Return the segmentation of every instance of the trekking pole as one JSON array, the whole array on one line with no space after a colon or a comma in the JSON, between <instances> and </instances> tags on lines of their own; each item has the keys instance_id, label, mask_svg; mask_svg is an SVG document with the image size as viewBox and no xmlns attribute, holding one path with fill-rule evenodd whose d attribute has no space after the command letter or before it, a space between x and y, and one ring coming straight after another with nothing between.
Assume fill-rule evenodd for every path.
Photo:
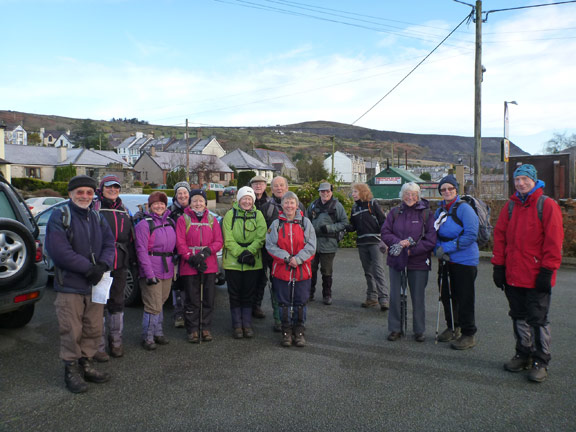
<instances>
[{"instance_id":1,"label":"trekking pole","mask_svg":"<svg viewBox=\"0 0 576 432\"><path fill-rule=\"evenodd\" d=\"M443 274L444 272L443 277L444 277L447 284L448 290L449 302L450 312L451 326L453 340L455 337L455 324L453 304L452 295L451 285L449 275L449 268L446 262L443 259L443 270L444 268Z\"/></svg>"},{"instance_id":2,"label":"trekking pole","mask_svg":"<svg viewBox=\"0 0 576 432\"><path fill-rule=\"evenodd\" d=\"M439 331L440 315L440 309L442 301L442 279L443 265L443 261L439 259L438 264L438 284L439 296L437 314L436 328L435 337L435 344L439 343L438 342Z\"/></svg>"},{"instance_id":3,"label":"trekking pole","mask_svg":"<svg viewBox=\"0 0 576 432\"><path fill-rule=\"evenodd\" d=\"M200 276L200 300L199 315L198 320L199 336L198 340L200 345L202 339L202 326L203 308L204 286L204 274L203 272L199 272Z\"/></svg>"},{"instance_id":4,"label":"trekking pole","mask_svg":"<svg viewBox=\"0 0 576 432\"><path fill-rule=\"evenodd\" d=\"M291 287L290 302L290 308L289 312L290 324L291 326L293 322L294 302L295 280L295 278L291 278L290 283Z\"/></svg>"},{"instance_id":5,"label":"trekking pole","mask_svg":"<svg viewBox=\"0 0 576 432\"><path fill-rule=\"evenodd\" d=\"M405 267L401 274L401 331L401 335L405 338L407 331L407 271Z\"/></svg>"}]
</instances>

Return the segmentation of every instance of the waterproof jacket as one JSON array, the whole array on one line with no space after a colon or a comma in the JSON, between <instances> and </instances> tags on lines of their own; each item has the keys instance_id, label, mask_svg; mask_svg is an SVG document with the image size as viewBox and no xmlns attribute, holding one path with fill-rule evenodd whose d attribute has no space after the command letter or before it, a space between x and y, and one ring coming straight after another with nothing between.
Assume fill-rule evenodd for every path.
<instances>
[{"instance_id":1,"label":"waterproof jacket","mask_svg":"<svg viewBox=\"0 0 576 432\"><path fill-rule=\"evenodd\" d=\"M317 241L317 253L335 253L338 248L338 241L336 237L338 232L343 231L348 223L348 219L344 207L336 198L331 198L324 205L320 198L311 203L307 210L307 216L311 221L315 230ZM332 207L334 211L335 221L331 218L329 212ZM327 233L322 232L321 227L326 225Z\"/></svg>"},{"instance_id":2,"label":"waterproof jacket","mask_svg":"<svg viewBox=\"0 0 576 432\"><path fill-rule=\"evenodd\" d=\"M394 256L390 255L390 248L388 252L387 264L396 270L401 271L406 268L409 270L431 270L431 253L436 243L436 231L434 228L434 218L432 212L429 207L429 203L426 199L421 199L410 207L403 202L397 207L392 209L388 214L381 230L381 236L382 240L389 248L403 240L407 240L409 236L414 240L415 245L403 248L399 256Z\"/></svg>"},{"instance_id":3,"label":"waterproof jacket","mask_svg":"<svg viewBox=\"0 0 576 432\"><path fill-rule=\"evenodd\" d=\"M280 212L282 212L281 199L274 196L267 197L265 191L261 198L257 200L255 204L257 209L261 211L266 221L267 227L270 227L273 221L277 220ZM306 209L303 204L299 201L299 209L304 213L306 213Z\"/></svg>"},{"instance_id":4,"label":"waterproof jacket","mask_svg":"<svg viewBox=\"0 0 576 432\"><path fill-rule=\"evenodd\" d=\"M170 212L170 216L173 221L176 223L180 216L184 214L184 210L185 210L177 201L175 197L174 197L171 205L169 208Z\"/></svg>"},{"instance_id":5,"label":"waterproof jacket","mask_svg":"<svg viewBox=\"0 0 576 432\"><path fill-rule=\"evenodd\" d=\"M199 273L198 270L189 265L188 260L191 256L200 253L207 246L210 250L212 254L205 259L207 267L205 274L218 272L217 252L223 247L223 240L220 226L216 218L211 215L206 208L200 220L192 209L187 208L183 211L185 215L179 218L176 225L177 249L180 258L180 275L195 275Z\"/></svg>"},{"instance_id":6,"label":"waterproof jacket","mask_svg":"<svg viewBox=\"0 0 576 432\"><path fill-rule=\"evenodd\" d=\"M537 206L538 199L543 193L542 187L537 187L523 202L516 193L509 199L514 202L511 219L509 219L508 203L502 208L494 230L493 264L506 266L506 283L512 286L526 288L534 288L536 279L541 267L554 271L552 278L552 285L555 286L556 276L556 270L560 267L562 255L561 251L564 235L561 210L556 202L552 198L545 199L542 214L542 220L538 217Z\"/></svg>"},{"instance_id":7,"label":"waterproof jacket","mask_svg":"<svg viewBox=\"0 0 576 432\"><path fill-rule=\"evenodd\" d=\"M140 277L146 278L171 279L174 274L174 269L173 256L176 243L176 235L174 227L174 223L170 218L170 211L166 210L164 214L160 216L154 213L146 213L144 218L135 226L136 244L136 250L139 263ZM149 217L156 228L150 234Z\"/></svg>"},{"instance_id":8,"label":"waterproof jacket","mask_svg":"<svg viewBox=\"0 0 576 432\"><path fill-rule=\"evenodd\" d=\"M70 210L70 226L66 229L63 223L62 209L55 209L52 213L47 225L45 243L46 249L53 261L56 268L54 282L54 289L58 292L87 295L92 293L92 285L86 280L85 275L95 263L105 263L108 269L112 269L115 253L114 238L109 226L105 219L91 208L83 209L75 204L71 200L66 204Z\"/></svg>"},{"instance_id":9,"label":"waterproof jacket","mask_svg":"<svg viewBox=\"0 0 576 432\"><path fill-rule=\"evenodd\" d=\"M115 239L115 253L113 270L129 267L130 258L135 252L133 248L133 229L132 218L124 206L120 197L114 201L100 196L94 205L94 209L100 213L107 220Z\"/></svg>"},{"instance_id":10,"label":"waterproof jacket","mask_svg":"<svg viewBox=\"0 0 576 432\"><path fill-rule=\"evenodd\" d=\"M446 201L442 201L441 206L435 213L435 219L439 218L442 212L447 212L448 216L444 218L444 222L439 226L436 247L442 246L444 252L450 256L450 262L463 265L473 266L477 266L479 262L479 250L477 242L479 224L479 220L477 215L473 208L467 203L460 200L460 196L458 194L454 202L450 205L448 211L446 211L447 205ZM451 215L455 213L462 223L462 225L458 224Z\"/></svg>"},{"instance_id":11,"label":"waterproof jacket","mask_svg":"<svg viewBox=\"0 0 576 432\"><path fill-rule=\"evenodd\" d=\"M241 209L236 201L231 209L227 212L222 221L222 233L224 238L223 259L223 269L228 270L244 271L262 269L262 253L261 249L265 242L266 232L267 226L263 214L253 206L251 210L246 211ZM240 264L237 260L239 256L244 250L250 251L254 256L256 261L254 266L250 266L246 264Z\"/></svg>"},{"instance_id":12,"label":"waterproof jacket","mask_svg":"<svg viewBox=\"0 0 576 432\"><path fill-rule=\"evenodd\" d=\"M381 239L381 228L385 221L385 214L375 200L367 201L363 201L357 200L352 208L350 221L354 229L357 233L357 246L379 244Z\"/></svg>"},{"instance_id":13,"label":"waterproof jacket","mask_svg":"<svg viewBox=\"0 0 576 432\"><path fill-rule=\"evenodd\" d=\"M310 279L312 275L311 263L314 257L316 249L316 236L312 225L309 219L303 216L302 212L298 209L293 221L288 221L283 212L279 212L279 218L273 222L266 236L266 249L273 259L272 272L272 276L285 281L295 280L300 281ZM284 260L289 258L294 257L299 267L295 268L288 265Z\"/></svg>"}]
</instances>

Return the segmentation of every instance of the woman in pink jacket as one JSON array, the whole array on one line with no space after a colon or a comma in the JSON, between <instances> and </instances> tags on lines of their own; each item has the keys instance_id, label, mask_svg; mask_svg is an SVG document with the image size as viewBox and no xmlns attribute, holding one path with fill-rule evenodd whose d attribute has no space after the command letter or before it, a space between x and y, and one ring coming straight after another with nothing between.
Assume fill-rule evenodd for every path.
<instances>
[{"instance_id":1,"label":"woman in pink jacket","mask_svg":"<svg viewBox=\"0 0 576 432\"><path fill-rule=\"evenodd\" d=\"M177 251L181 258L180 263L180 277L186 293L185 308L185 324L188 342L199 343L201 337L203 341L210 342L213 338L211 332L211 324L214 305L215 283L215 277L218 270L217 253L223 246L222 233L217 219L211 215L207 208L207 202L206 193L199 189L193 189L190 194L191 202L190 207L185 208L183 216L178 219L176 227L177 245Z\"/></svg>"}]
</instances>

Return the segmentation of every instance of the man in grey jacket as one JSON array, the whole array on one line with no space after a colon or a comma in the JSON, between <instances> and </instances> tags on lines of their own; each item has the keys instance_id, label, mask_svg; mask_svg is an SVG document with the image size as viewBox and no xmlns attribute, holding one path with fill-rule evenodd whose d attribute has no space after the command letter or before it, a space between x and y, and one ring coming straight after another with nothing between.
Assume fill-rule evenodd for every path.
<instances>
[{"instance_id":1,"label":"man in grey jacket","mask_svg":"<svg viewBox=\"0 0 576 432\"><path fill-rule=\"evenodd\" d=\"M307 217L311 220L314 227L317 239L317 248L315 257L312 263L312 276L310 296L310 302L314 299L315 288L319 266L322 276L322 289L323 301L326 306L332 304L333 263L340 238L340 233L344 233L345 229L349 222L344 207L337 199L333 197L333 187L330 183L324 182L319 185L319 193L320 197L310 204L307 210Z\"/></svg>"}]
</instances>

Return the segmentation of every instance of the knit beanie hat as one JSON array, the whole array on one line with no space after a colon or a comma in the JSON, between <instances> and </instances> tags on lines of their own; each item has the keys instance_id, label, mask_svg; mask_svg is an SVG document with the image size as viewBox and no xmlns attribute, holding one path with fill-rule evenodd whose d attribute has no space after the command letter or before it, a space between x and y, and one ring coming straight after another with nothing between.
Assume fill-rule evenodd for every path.
<instances>
[{"instance_id":1,"label":"knit beanie hat","mask_svg":"<svg viewBox=\"0 0 576 432\"><path fill-rule=\"evenodd\" d=\"M513 176L515 178L519 176L525 176L531 178L534 182L538 181L536 168L531 164L525 164L521 165L514 171Z\"/></svg>"},{"instance_id":2,"label":"knit beanie hat","mask_svg":"<svg viewBox=\"0 0 576 432\"><path fill-rule=\"evenodd\" d=\"M443 185L447 183L453 185L456 189L458 193L459 189L459 184L456 179L451 173L440 180L438 187L439 192L442 186Z\"/></svg>"},{"instance_id":3,"label":"knit beanie hat","mask_svg":"<svg viewBox=\"0 0 576 432\"><path fill-rule=\"evenodd\" d=\"M254 191L251 187L247 186L244 187L240 188L237 192L237 201L240 202L240 201L244 196L248 196L252 197L254 203L256 199Z\"/></svg>"},{"instance_id":4,"label":"knit beanie hat","mask_svg":"<svg viewBox=\"0 0 576 432\"><path fill-rule=\"evenodd\" d=\"M150 194L148 200L148 204L150 207L153 203L158 202L162 202L166 205L167 205L168 199L167 200L167 195L163 192L162 192L157 191Z\"/></svg>"},{"instance_id":5,"label":"knit beanie hat","mask_svg":"<svg viewBox=\"0 0 576 432\"><path fill-rule=\"evenodd\" d=\"M79 175L74 177L69 181L68 186L68 191L71 191L77 188L82 187L89 187L96 190L97 184L96 180L86 175Z\"/></svg>"},{"instance_id":6,"label":"knit beanie hat","mask_svg":"<svg viewBox=\"0 0 576 432\"><path fill-rule=\"evenodd\" d=\"M179 188L185 188L190 194L191 189L189 183L185 181L183 181L176 183L174 186L174 193L176 194Z\"/></svg>"},{"instance_id":7,"label":"knit beanie hat","mask_svg":"<svg viewBox=\"0 0 576 432\"><path fill-rule=\"evenodd\" d=\"M199 195L203 197L206 203L207 203L207 196L205 191L201 189L192 189L190 192L190 202L194 196Z\"/></svg>"}]
</instances>

